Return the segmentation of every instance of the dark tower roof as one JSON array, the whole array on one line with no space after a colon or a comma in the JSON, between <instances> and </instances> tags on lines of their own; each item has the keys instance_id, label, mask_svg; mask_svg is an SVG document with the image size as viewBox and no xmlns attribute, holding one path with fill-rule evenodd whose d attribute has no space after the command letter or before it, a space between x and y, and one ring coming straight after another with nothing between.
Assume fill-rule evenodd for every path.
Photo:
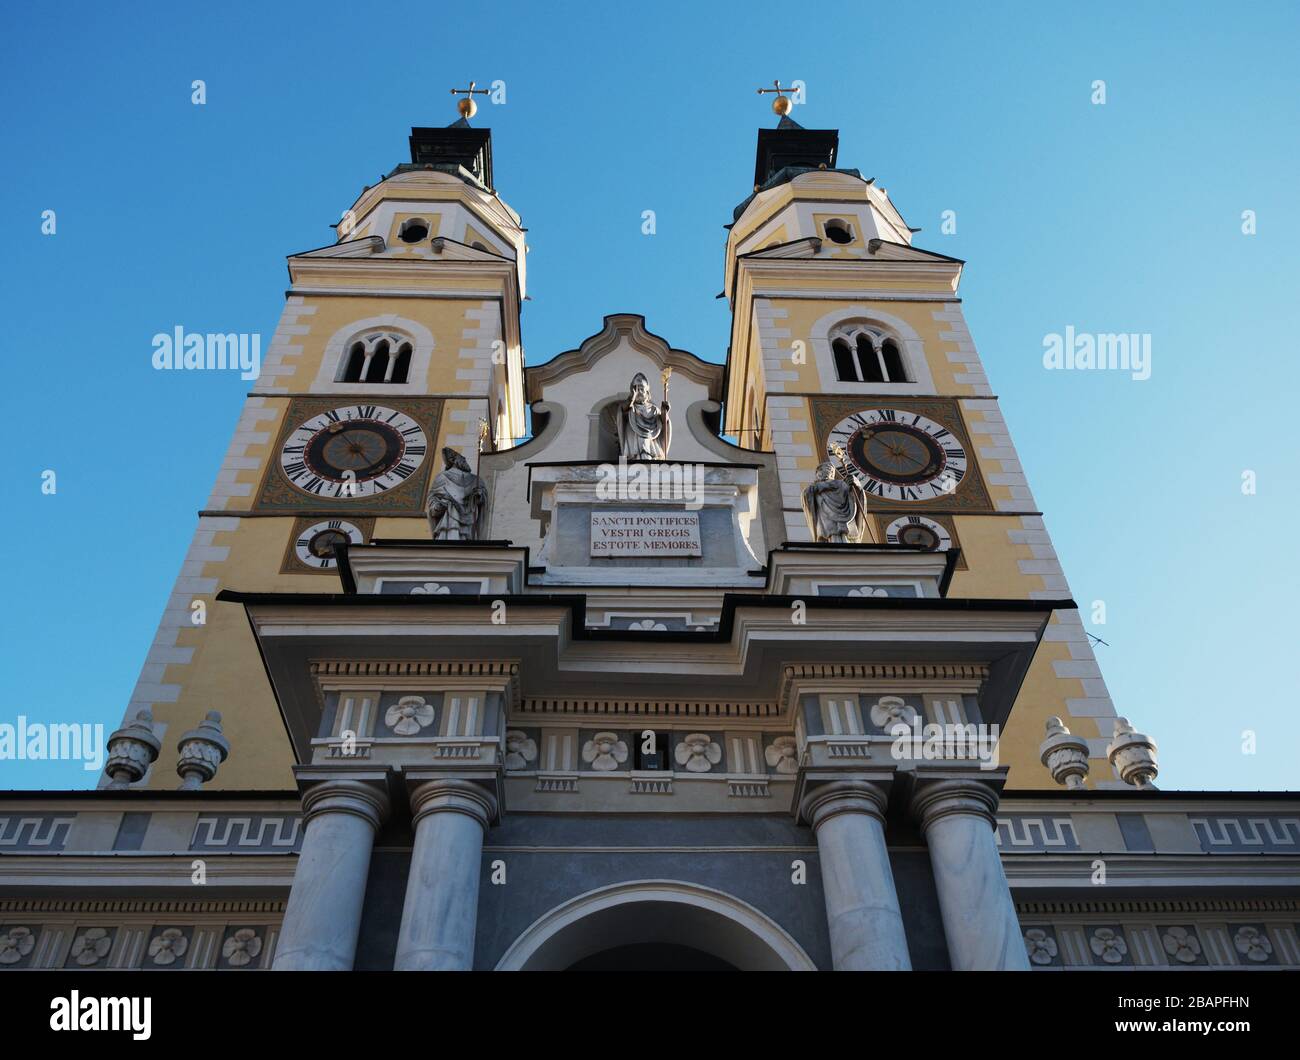
<instances>
[{"instance_id":1,"label":"dark tower roof","mask_svg":"<svg viewBox=\"0 0 1300 1060\"><path fill-rule=\"evenodd\" d=\"M412 163L399 165L395 172L429 168L454 174L490 192L494 192L490 129L474 129L463 118L445 128L412 127L409 141Z\"/></svg>"},{"instance_id":2,"label":"dark tower roof","mask_svg":"<svg viewBox=\"0 0 1300 1060\"><path fill-rule=\"evenodd\" d=\"M835 169L838 146L838 130L807 130L788 117L782 117L776 129L760 129L758 135L754 183L758 187L765 186L775 174L785 168L810 169Z\"/></svg>"},{"instance_id":3,"label":"dark tower roof","mask_svg":"<svg viewBox=\"0 0 1300 1060\"><path fill-rule=\"evenodd\" d=\"M758 133L754 185L754 192L733 210L733 220L738 219L757 193L790 181L802 173L824 170L846 173L862 179L857 169L840 170L836 168L838 145L838 130L807 130L788 117L783 116L775 129L760 129Z\"/></svg>"}]
</instances>

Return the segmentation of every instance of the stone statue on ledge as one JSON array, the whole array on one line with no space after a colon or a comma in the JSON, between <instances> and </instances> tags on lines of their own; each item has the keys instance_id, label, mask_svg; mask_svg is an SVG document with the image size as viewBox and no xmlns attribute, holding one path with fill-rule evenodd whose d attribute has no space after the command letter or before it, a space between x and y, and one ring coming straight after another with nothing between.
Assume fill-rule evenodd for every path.
<instances>
[{"instance_id":1,"label":"stone statue on ledge","mask_svg":"<svg viewBox=\"0 0 1300 1060\"><path fill-rule=\"evenodd\" d=\"M445 447L442 452L445 467L433 480L426 502L426 510L434 541L481 540L483 515L487 499L487 491L481 479L471 469L465 458L453 448Z\"/></svg>"},{"instance_id":2,"label":"stone statue on ledge","mask_svg":"<svg viewBox=\"0 0 1300 1060\"><path fill-rule=\"evenodd\" d=\"M865 492L851 475L841 475L829 460L818 465L814 480L802 493L802 503L816 542L837 544L860 543L866 539L866 516L867 508Z\"/></svg>"},{"instance_id":3,"label":"stone statue on ledge","mask_svg":"<svg viewBox=\"0 0 1300 1060\"><path fill-rule=\"evenodd\" d=\"M659 406L652 401L647 377L639 372L631 379L628 402L618 410L618 435L621 458L625 460L666 460L671 442L671 425L667 392L669 369L664 369L664 399Z\"/></svg>"}]
</instances>

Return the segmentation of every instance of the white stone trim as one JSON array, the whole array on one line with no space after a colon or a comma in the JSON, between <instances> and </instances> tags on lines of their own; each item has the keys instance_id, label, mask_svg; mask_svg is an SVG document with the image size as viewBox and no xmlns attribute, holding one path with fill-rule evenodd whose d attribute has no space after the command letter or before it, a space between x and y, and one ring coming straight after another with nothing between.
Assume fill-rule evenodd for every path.
<instances>
[{"instance_id":1,"label":"white stone trim","mask_svg":"<svg viewBox=\"0 0 1300 1060\"><path fill-rule=\"evenodd\" d=\"M1010 494L1010 498L1000 498L995 501L996 510L1004 512L1016 512L1036 509L1037 505L1029 486L1021 463L995 398L959 398L964 421L987 484L1006 487ZM1038 529L1042 529L1040 520Z\"/></svg>"},{"instance_id":2,"label":"white stone trim","mask_svg":"<svg viewBox=\"0 0 1300 1060\"><path fill-rule=\"evenodd\" d=\"M463 328L461 336L461 346L458 351L459 366L456 371L456 378L467 383L466 392L477 397L488 397L490 409L496 366L492 360L495 342L503 340L500 315L496 301L484 300L478 307L465 310L466 323L479 325Z\"/></svg>"},{"instance_id":3,"label":"white stone trim","mask_svg":"<svg viewBox=\"0 0 1300 1060\"><path fill-rule=\"evenodd\" d=\"M788 310L772 306L766 298L754 298L753 303L753 318L752 325L758 336L759 354L763 367L763 376L768 394L777 393L785 389L785 383L798 381L798 372L789 370L794 367L790 358L793 352L789 344L790 330L777 325L788 316Z\"/></svg>"},{"instance_id":4,"label":"white stone trim","mask_svg":"<svg viewBox=\"0 0 1300 1060\"><path fill-rule=\"evenodd\" d=\"M957 349L946 354L948 362L954 366L954 381L959 384L969 386L977 396L991 396L992 391L964 317L959 303L952 303L932 312L932 316L937 323L947 326L947 330L940 331L939 340L956 345Z\"/></svg>"},{"instance_id":5,"label":"white stone trim","mask_svg":"<svg viewBox=\"0 0 1300 1060\"><path fill-rule=\"evenodd\" d=\"M254 396L246 399L244 408L206 504L207 510L224 510L232 497L250 496L254 483L239 483L238 476L241 471L257 470L263 461L246 455L250 446L268 444L271 432L259 429L278 416L277 408L267 406L266 397Z\"/></svg>"},{"instance_id":6,"label":"white stone trim","mask_svg":"<svg viewBox=\"0 0 1300 1060\"><path fill-rule=\"evenodd\" d=\"M310 333L310 323L299 323L299 317L310 317L317 312L317 307L305 305L301 297L291 296L287 299L280 321L268 347L264 352L259 377L253 388L273 393L288 392L288 387L277 387L273 385L279 378L293 375L296 371L294 360L303 353L303 345L297 340Z\"/></svg>"}]
</instances>

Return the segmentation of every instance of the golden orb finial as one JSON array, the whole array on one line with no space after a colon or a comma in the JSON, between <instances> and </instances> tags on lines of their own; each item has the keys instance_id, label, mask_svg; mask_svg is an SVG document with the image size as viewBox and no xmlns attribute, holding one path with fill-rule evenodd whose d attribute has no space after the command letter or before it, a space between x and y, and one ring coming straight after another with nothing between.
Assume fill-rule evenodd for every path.
<instances>
[{"instance_id":1,"label":"golden orb finial","mask_svg":"<svg viewBox=\"0 0 1300 1060\"><path fill-rule=\"evenodd\" d=\"M761 88L756 91L759 95L775 93L775 98L772 103L772 110L779 117L783 118L789 115L793 106L793 102L785 93L792 90L782 87L778 79L773 82L773 88Z\"/></svg>"},{"instance_id":2,"label":"golden orb finial","mask_svg":"<svg viewBox=\"0 0 1300 1060\"><path fill-rule=\"evenodd\" d=\"M472 97L476 94L490 95L490 91L486 89L480 90L476 88L476 81L470 81L468 89L450 89L452 95L464 95L464 98L457 101L457 109L462 119L468 120L477 113L477 105Z\"/></svg>"}]
</instances>

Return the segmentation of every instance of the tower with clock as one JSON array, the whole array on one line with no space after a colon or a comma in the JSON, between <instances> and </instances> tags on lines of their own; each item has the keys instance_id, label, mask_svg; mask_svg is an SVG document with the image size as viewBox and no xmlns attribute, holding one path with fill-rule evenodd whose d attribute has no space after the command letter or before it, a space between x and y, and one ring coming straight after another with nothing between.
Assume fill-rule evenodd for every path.
<instances>
[{"instance_id":1,"label":"tower with clock","mask_svg":"<svg viewBox=\"0 0 1300 1060\"><path fill-rule=\"evenodd\" d=\"M289 747L275 737L277 702L267 682L251 678L261 669L257 646L235 610L214 604L224 586L312 593L338 591L337 546L427 536L424 500L436 468L433 455L450 446L476 466L485 423L488 448L506 448L525 433L519 314L526 284L524 230L517 214L498 196L494 184L490 132L461 120L449 128L412 128L409 157L375 185L363 188L343 212L335 243L289 256L287 301L258 378L251 390L126 713L151 710L159 728L181 733L218 707L227 731L250 733L245 755L228 763L233 785L264 787L269 776L288 776L293 760ZM165 778L175 770L175 749L166 742L152 772Z\"/></svg>"},{"instance_id":2,"label":"tower with clock","mask_svg":"<svg viewBox=\"0 0 1300 1060\"><path fill-rule=\"evenodd\" d=\"M777 453L786 537L792 542L811 540L799 497L820 462L829 460L861 486L867 499L870 542L957 553L950 596L1039 600L1069 598L1069 588L961 309L962 261L913 245L914 231L873 177L838 164L838 131L802 129L786 112L776 129L760 130L752 194L736 208L726 242L724 291L732 310L725 430L744 445ZM1064 608L1054 613L1020 693L1003 745L1004 759L1031 760L1048 718L1059 716L1087 741L1096 783L1116 785L1105 754L1115 713L1077 610Z\"/></svg>"}]
</instances>

